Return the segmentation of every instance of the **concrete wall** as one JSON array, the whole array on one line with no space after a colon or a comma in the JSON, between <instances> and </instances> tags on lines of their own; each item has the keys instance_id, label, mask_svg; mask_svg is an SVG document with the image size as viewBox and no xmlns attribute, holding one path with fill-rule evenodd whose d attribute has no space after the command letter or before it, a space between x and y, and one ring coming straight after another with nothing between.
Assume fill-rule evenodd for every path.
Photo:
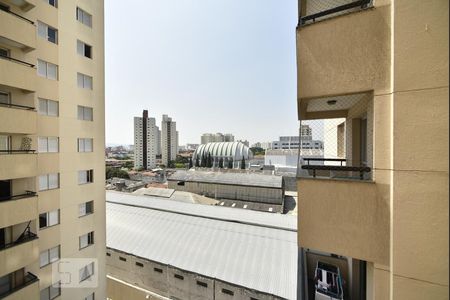
<instances>
[{"instance_id":1,"label":"concrete wall","mask_svg":"<svg viewBox=\"0 0 450 300\"><path fill-rule=\"evenodd\" d=\"M373 1L374 8L337 17L299 28L297 32L298 82L299 117L304 118L302 100L367 91L373 91L373 128L372 134L373 150L372 163L376 197L367 193L359 195L359 201L365 202L372 197L378 203L371 213L363 210L357 202L348 203L348 199L358 198L355 192L347 194L347 200L341 198L337 185L318 184L309 194L310 200L322 202L323 190L329 187L329 201L326 206L316 205L316 216L333 205L332 200L338 202L338 211L348 210L346 224L358 231L347 231L354 237L346 241L347 249L343 249L343 240L329 240L329 235L325 235L319 246L339 254L358 255L370 261L368 271L368 295L369 299L448 299L449 282L448 269L449 250L448 245L448 194L448 139L449 133L448 122L449 98L448 81L448 30L449 26L448 1L390 0ZM379 215L383 216L382 223L374 222L371 230L379 233L369 237L375 240L382 239L374 249L365 248L374 241L367 241L359 235L360 227L355 225L355 220L362 217L363 231L369 229L365 225ZM311 211L306 212L299 208L300 231L308 232L316 227L303 226ZM336 219L331 219L328 227L332 227ZM301 193L302 182L307 182L300 179L299 188ZM299 241L308 237L300 234ZM299 195L300 207L303 201ZM321 239L318 234L313 239ZM354 184L349 181L348 188Z\"/></svg>"},{"instance_id":2,"label":"concrete wall","mask_svg":"<svg viewBox=\"0 0 450 300\"><path fill-rule=\"evenodd\" d=\"M282 189L274 188L253 187L207 183L195 182L185 182L184 185L179 185L177 181L168 180L168 187L172 189L194 193L217 199L226 199L266 203L283 204L284 193Z\"/></svg>"},{"instance_id":3,"label":"concrete wall","mask_svg":"<svg viewBox=\"0 0 450 300\"><path fill-rule=\"evenodd\" d=\"M282 298L241 287L212 278L184 270L175 267L143 259L112 249L107 249L108 254L106 258L108 276L110 276L136 286L136 288L141 288L171 299L190 300L230 299L243 300L256 299L265 300L280 299ZM126 287L122 290L117 282L112 282L108 279L108 292L107 297L114 299L122 299L127 300L140 298L125 298L129 295L138 295L135 297L139 297L144 293L137 291L130 291L130 287ZM235 294L231 296L223 292L223 289L231 291ZM141 263L143 267L136 265L136 262ZM155 268L159 268L162 272L155 271ZM121 260L120 258L127 260L125 261Z\"/></svg>"}]
</instances>

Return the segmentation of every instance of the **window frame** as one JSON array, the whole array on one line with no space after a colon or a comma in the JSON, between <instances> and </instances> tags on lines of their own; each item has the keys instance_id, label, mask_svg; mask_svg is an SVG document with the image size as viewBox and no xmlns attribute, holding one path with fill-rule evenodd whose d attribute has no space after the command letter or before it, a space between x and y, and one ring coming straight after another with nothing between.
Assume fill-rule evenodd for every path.
<instances>
[{"instance_id":1,"label":"window frame","mask_svg":"<svg viewBox=\"0 0 450 300\"><path fill-rule=\"evenodd\" d=\"M37 61L37 72L38 76L43 77L50 80L54 80L58 81L59 77L59 69L58 65L48 62L38 58ZM56 74L55 78L51 77L49 77L49 66L55 66ZM43 64L45 64L45 75L41 74L39 65L40 63Z\"/></svg>"},{"instance_id":2,"label":"window frame","mask_svg":"<svg viewBox=\"0 0 450 300\"><path fill-rule=\"evenodd\" d=\"M93 138L78 138L77 141L77 152L82 153L89 153L94 152L93 145ZM90 151L86 146L86 141L90 141L91 144L90 149Z\"/></svg>"},{"instance_id":3,"label":"window frame","mask_svg":"<svg viewBox=\"0 0 450 300\"><path fill-rule=\"evenodd\" d=\"M80 88L89 90L93 90L93 76L88 75L80 72L77 72L77 87ZM89 80L86 79L90 79L90 86L88 85L89 81ZM81 82L82 82L81 86L80 83ZM81 81L80 80L81 77Z\"/></svg>"},{"instance_id":4,"label":"window frame","mask_svg":"<svg viewBox=\"0 0 450 300\"><path fill-rule=\"evenodd\" d=\"M92 245L94 245L95 241L94 231L90 231L92 232L89 232L80 236L79 237L79 250L85 249L86 248ZM82 246L81 242L83 237L87 236L87 244L84 246Z\"/></svg>"},{"instance_id":5,"label":"window frame","mask_svg":"<svg viewBox=\"0 0 450 300\"><path fill-rule=\"evenodd\" d=\"M59 117L59 101L52 100L38 97L38 111L39 115L53 117ZM51 103L55 103L56 105L56 115L50 114L50 110L49 109L50 105L49 104ZM41 109L41 103L45 103L45 111Z\"/></svg>"},{"instance_id":6,"label":"window frame","mask_svg":"<svg viewBox=\"0 0 450 300\"><path fill-rule=\"evenodd\" d=\"M61 259L61 254L60 245L53 247L40 252L39 265L41 269L47 266L52 264L52 263L56 262ZM53 249L57 249L58 253L58 255L57 259L53 259L52 261L50 254L51 250L55 250ZM42 254L47 255L47 263L43 264L42 266L41 261L41 256L44 255Z\"/></svg>"},{"instance_id":7,"label":"window frame","mask_svg":"<svg viewBox=\"0 0 450 300\"><path fill-rule=\"evenodd\" d=\"M59 41L59 36L58 29L39 20L37 22L37 28L38 36L47 40L47 41L57 45ZM50 30L53 30L55 34L54 40L55 41L51 40L50 33L49 35ZM40 29L41 27L44 31L45 29L45 36L41 34L41 32L43 33Z\"/></svg>"},{"instance_id":8,"label":"window frame","mask_svg":"<svg viewBox=\"0 0 450 300\"><path fill-rule=\"evenodd\" d=\"M90 170L79 170L78 173L78 185L80 185L89 184L94 182L94 170L92 169L88 169ZM80 172L86 172L86 181L81 181L80 183L80 176L82 173Z\"/></svg>"},{"instance_id":9,"label":"window frame","mask_svg":"<svg viewBox=\"0 0 450 300\"><path fill-rule=\"evenodd\" d=\"M79 213L78 217L81 218L90 215L94 213L94 201L92 200L90 201L89 201L79 204ZM84 204L84 214L81 214L81 208ZM90 211L89 212L88 207L90 207Z\"/></svg>"},{"instance_id":10,"label":"window frame","mask_svg":"<svg viewBox=\"0 0 450 300\"><path fill-rule=\"evenodd\" d=\"M39 175L38 180L38 187L40 192L43 191L51 190L60 188L60 178L59 173L49 173L47 174L43 174ZM53 175L57 175L57 186L55 187L50 187L50 176L52 176ZM45 189L41 189L41 179L45 175L47 183Z\"/></svg>"},{"instance_id":11,"label":"window frame","mask_svg":"<svg viewBox=\"0 0 450 300\"><path fill-rule=\"evenodd\" d=\"M93 49L92 45L90 45L80 40L77 40L77 54L86 58L93 59ZM87 56L86 54L86 50L87 46L89 48L90 56ZM81 54L80 52L81 49Z\"/></svg>"},{"instance_id":12,"label":"window frame","mask_svg":"<svg viewBox=\"0 0 450 300\"><path fill-rule=\"evenodd\" d=\"M79 283L83 282L83 281L87 280L92 277L95 273L95 264L96 263L92 262L90 263L79 270ZM87 274L87 276L84 275ZM90 269L90 273L89 271Z\"/></svg>"},{"instance_id":13,"label":"window frame","mask_svg":"<svg viewBox=\"0 0 450 300\"><path fill-rule=\"evenodd\" d=\"M39 214L39 230L41 230L59 225L60 223L60 209L56 209L58 210L54 210L46 212ZM50 215L51 213L55 213L56 211L57 215L57 223L52 223L54 224L49 225ZM45 220L46 224L45 226L41 226L41 216L44 215L45 215Z\"/></svg>"},{"instance_id":14,"label":"window frame","mask_svg":"<svg viewBox=\"0 0 450 300\"><path fill-rule=\"evenodd\" d=\"M82 24L90 28L94 27L93 26L93 15L87 12L81 8L77 6L76 9L76 20L80 22Z\"/></svg>"},{"instance_id":15,"label":"window frame","mask_svg":"<svg viewBox=\"0 0 450 300\"><path fill-rule=\"evenodd\" d=\"M93 121L93 108L91 107L78 105L77 108L77 119L83 121ZM90 111L90 114L91 118L86 118L87 114L85 113L88 111ZM82 119L78 118L80 117L80 108L82 113L81 114L83 118Z\"/></svg>"},{"instance_id":16,"label":"window frame","mask_svg":"<svg viewBox=\"0 0 450 300\"><path fill-rule=\"evenodd\" d=\"M53 137L43 136L39 136L38 139L38 153L59 153L59 137ZM56 139L56 151L52 150L50 150L50 141L53 141L53 143ZM47 149L42 149L41 151L41 147L44 147L42 143L43 143L44 139L46 144L45 148Z\"/></svg>"}]
</instances>

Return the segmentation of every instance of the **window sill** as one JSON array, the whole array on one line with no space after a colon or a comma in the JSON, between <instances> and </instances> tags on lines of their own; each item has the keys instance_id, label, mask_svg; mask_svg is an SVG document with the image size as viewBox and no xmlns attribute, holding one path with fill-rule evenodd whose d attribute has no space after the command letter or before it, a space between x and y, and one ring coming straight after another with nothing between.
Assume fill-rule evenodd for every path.
<instances>
[{"instance_id":1,"label":"window sill","mask_svg":"<svg viewBox=\"0 0 450 300\"><path fill-rule=\"evenodd\" d=\"M88 213L84 215L78 217L79 219L82 218L86 217L90 215L93 215L95 213L93 212L89 213Z\"/></svg>"},{"instance_id":2,"label":"window sill","mask_svg":"<svg viewBox=\"0 0 450 300\"><path fill-rule=\"evenodd\" d=\"M39 231L42 231L49 228L55 227L61 224L59 223L54 225L53 225L40 228L39 227Z\"/></svg>"},{"instance_id":3,"label":"window sill","mask_svg":"<svg viewBox=\"0 0 450 300\"><path fill-rule=\"evenodd\" d=\"M90 244L84 247L80 248L79 247L79 251L86 249L94 245L94 243L92 244Z\"/></svg>"}]
</instances>

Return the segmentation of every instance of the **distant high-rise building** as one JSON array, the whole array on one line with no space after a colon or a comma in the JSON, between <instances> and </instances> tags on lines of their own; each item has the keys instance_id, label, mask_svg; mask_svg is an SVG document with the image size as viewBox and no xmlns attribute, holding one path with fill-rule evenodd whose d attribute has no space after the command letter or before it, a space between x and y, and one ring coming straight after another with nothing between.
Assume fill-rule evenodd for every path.
<instances>
[{"instance_id":1,"label":"distant high-rise building","mask_svg":"<svg viewBox=\"0 0 450 300\"><path fill-rule=\"evenodd\" d=\"M211 134L213 133L206 133L201 136L201 144L204 144L216 142L234 142L234 135L229 133L225 134L223 134L219 132L220 133Z\"/></svg>"},{"instance_id":2,"label":"distant high-rise building","mask_svg":"<svg viewBox=\"0 0 450 300\"><path fill-rule=\"evenodd\" d=\"M159 154L160 148L160 133L159 129L156 125L156 121L155 118L148 118L148 111L144 109L142 117L134 117L134 139L135 143L134 148L134 152L135 168L141 168L150 169L156 167L156 155Z\"/></svg>"},{"instance_id":3,"label":"distant high-rise building","mask_svg":"<svg viewBox=\"0 0 450 300\"><path fill-rule=\"evenodd\" d=\"M176 122L172 121L172 119L166 115L162 115L161 132L161 145L162 163L168 167L169 162L176 159L176 156L178 152L178 133L176 129Z\"/></svg>"}]
</instances>

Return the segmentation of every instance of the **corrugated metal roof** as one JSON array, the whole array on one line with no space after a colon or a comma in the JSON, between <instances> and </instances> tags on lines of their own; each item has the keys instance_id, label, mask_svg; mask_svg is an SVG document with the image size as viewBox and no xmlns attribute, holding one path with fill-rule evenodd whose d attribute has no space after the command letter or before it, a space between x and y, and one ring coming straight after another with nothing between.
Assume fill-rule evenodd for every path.
<instances>
[{"instance_id":1,"label":"corrugated metal roof","mask_svg":"<svg viewBox=\"0 0 450 300\"><path fill-rule=\"evenodd\" d=\"M227 184L237 185L252 186L275 188L282 188L282 176L251 173L220 172L191 170L188 171L184 170L178 170L168 178L168 180L177 181L200 182L210 183Z\"/></svg>"},{"instance_id":2,"label":"corrugated metal roof","mask_svg":"<svg viewBox=\"0 0 450 300\"><path fill-rule=\"evenodd\" d=\"M106 191L106 201L111 202L160 210L195 216L204 217L215 219L256 225L284 229L284 230L297 231L297 217L292 215L285 215L273 213L260 212L236 208L230 208L212 205L204 205L172 201L150 196L141 196L111 191Z\"/></svg>"},{"instance_id":3,"label":"corrugated metal roof","mask_svg":"<svg viewBox=\"0 0 450 300\"><path fill-rule=\"evenodd\" d=\"M106 206L107 210L107 247L166 264L185 270L288 299L296 299L297 281L297 232L219 220L145 208L108 202ZM250 212L251 215L259 212ZM199 205L189 204L194 207Z\"/></svg>"}]
</instances>

